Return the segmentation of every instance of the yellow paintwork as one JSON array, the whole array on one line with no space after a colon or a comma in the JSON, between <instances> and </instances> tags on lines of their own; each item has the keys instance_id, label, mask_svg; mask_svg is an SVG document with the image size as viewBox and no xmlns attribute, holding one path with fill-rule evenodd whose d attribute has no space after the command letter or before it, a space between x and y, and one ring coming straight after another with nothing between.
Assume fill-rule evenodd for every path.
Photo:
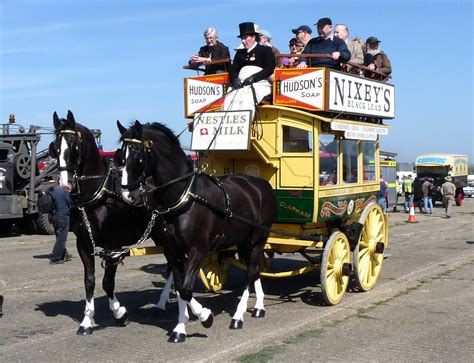
<instances>
[{"instance_id":1,"label":"yellow paintwork","mask_svg":"<svg viewBox=\"0 0 474 363\"><path fill-rule=\"evenodd\" d=\"M163 253L163 249L160 245L160 247L155 246L152 246L148 247L138 247L130 249L130 256L143 256L151 254L161 254Z\"/></svg>"}]
</instances>

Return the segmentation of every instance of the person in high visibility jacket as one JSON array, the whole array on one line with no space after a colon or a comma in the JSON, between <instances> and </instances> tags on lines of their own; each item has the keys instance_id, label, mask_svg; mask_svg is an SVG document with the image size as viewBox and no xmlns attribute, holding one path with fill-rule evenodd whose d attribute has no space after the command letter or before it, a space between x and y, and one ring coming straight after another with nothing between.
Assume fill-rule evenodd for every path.
<instances>
[{"instance_id":1,"label":"person in high visibility jacket","mask_svg":"<svg viewBox=\"0 0 474 363\"><path fill-rule=\"evenodd\" d=\"M413 179L412 181L412 176L411 174L406 178L404 179L403 184L403 191L405 196L405 200L404 205L405 213L408 213L413 202L413 192L412 187Z\"/></svg>"}]
</instances>

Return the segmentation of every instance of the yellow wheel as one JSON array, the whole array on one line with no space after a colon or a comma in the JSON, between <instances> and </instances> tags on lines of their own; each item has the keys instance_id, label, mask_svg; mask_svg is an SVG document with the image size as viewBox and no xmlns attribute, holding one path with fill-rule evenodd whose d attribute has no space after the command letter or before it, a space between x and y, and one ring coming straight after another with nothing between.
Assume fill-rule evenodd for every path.
<instances>
[{"instance_id":1,"label":"yellow wheel","mask_svg":"<svg viewBox=\"0 0 474 363\"><path fill-rule=\"evenodd\" d=\"M227 279L229 267L229 263L228 258L220 259L217 252L212 252L208 257L202 268L200 270L200 276L202 281L204 285L208 290L212 292L216 292L222 289Z\"/></svg>"},{"instance_id":2,"label":"yellow wheel","mask_svg":"<svg viewBox=\"0 0 474 363\"><path fill-rule=\"evenodd\" d=\"M369 291L374 287L379 277L384 257L384 251L388 241L388 227L380 206L376 204L371 204L364 209L359 219L359 223L363 224L362 232L359 240L353 252L352 261L354 272L354 280L355 288L360 291Z\"/></svg>"},{"instance_id":3,"label":"yellow wheel","mask_svg":"<svg viewBox=\"0 0 474 363\"><path fill-rule=\"evenodd\" d=\"M350 262L350 246L347 238L345 234L339 231L337 231L332 233L325 246L322 259L320 275L323 298L328 305L335 305L339 303L343 296L348 286L351 267Z\"/></svg>"}]
</instances>

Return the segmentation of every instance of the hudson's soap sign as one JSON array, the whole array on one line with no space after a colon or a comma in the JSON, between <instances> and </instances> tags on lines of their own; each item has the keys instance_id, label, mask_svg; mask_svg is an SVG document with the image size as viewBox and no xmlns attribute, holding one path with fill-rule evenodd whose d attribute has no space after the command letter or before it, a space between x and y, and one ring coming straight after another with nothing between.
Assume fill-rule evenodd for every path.
<instances>
[{"instance_id":1,"label":"hudson's soap sign","mask_svg":"<svg viewBox=\"0 0 474 363\"><path fill-rule=\"evenodd\" d=\"M190 78L185 78L185 117L193 117L194 113L199 112L218 110L222 107L229 77L227 72L221 74L209 75Z\"/></svg>"},{"instance_id":2,"label":"hudson's soap sign","mask_svg":"<svg viewBox=\"0 0 474 363\"><path fill-rule=\"evenodd\" d=\"M301 108L311 110L322 110L324 105L324 95L325 73L324 69L316 68L308 69L279 69L275 70L274 83L274 104Z\"/></svg>"}]
</instances>

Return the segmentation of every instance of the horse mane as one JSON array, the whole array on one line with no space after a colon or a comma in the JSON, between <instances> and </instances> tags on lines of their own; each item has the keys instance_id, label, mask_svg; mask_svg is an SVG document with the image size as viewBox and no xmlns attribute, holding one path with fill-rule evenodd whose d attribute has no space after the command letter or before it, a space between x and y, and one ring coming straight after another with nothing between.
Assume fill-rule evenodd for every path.
<instances>
[{"instance_id":1,"label":"horse mane","mask_svg":"<svg viewBox=\"0 0 474 363\"><path fill-rule=\"evenodd\" d=\"M147 127L153 130L163 132L176 146L181 147L180 142L178 138L168 127L161 123L157 122L152 122L154 123L147 123L142 126Z\"/></svg>"}]
</instances>

